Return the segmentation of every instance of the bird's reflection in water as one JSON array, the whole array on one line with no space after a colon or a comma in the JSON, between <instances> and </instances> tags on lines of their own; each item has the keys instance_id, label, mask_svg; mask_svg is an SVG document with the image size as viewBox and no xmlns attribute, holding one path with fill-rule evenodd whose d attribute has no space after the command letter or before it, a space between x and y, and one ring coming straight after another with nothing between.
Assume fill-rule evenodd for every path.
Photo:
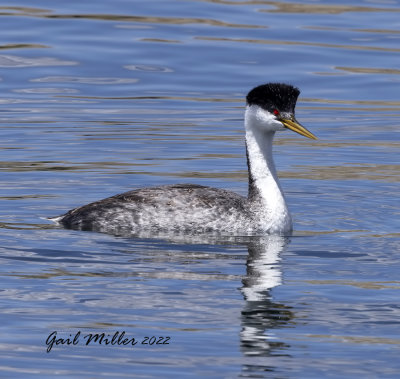
<instances>
[{"instance_id":1,"label":"bird's reflection in water","mask_svg":"<svg viewBox=\"0 0 400 379\"><path fill-rule=\"evenodd\" d=\"M192 244L227 245L247 246L248 254L246 265L246 274L243 278L241 290L244 298L244 304L241 314L241 320L240 345L242 353L246 356L254 356L285 355L286 345L274 338L273 329L280 328L288 324L294 317L290 307L272 301L271 289L282 284L282 273L280 265L281 255L285 250L290 241L288 237L274 235L256 236L244 236L198 235L183 234L179 235L164 234L158 233L155 238L175 243ZM142 233L140 235L136 234L136 237L149 238L148 234Z\"/></svg>"},{"instance_id":2,"label":"bird's reflection in water","mask_svg":"<svg viewBox=\"0 0 400 379\"><path fill-rule=\"evenodd\" d=\"M248 244L247 274L242 281L243 285L241 289L245 301L241 317L242 327L240 335L241 347L242 353L247 356L257 356L280 355L284 354L285 346L283 342L278 341L274 339L273 329L285 326L294 316L289 307L272 301L270 291L274 287L279 286L282 282L282 274L279 262L281 253L285 250L289 242L289 239L281 236L265 236L251 239ZM248 367L246 371L250 371Z\"/></svg>"},{"instance_id":3,"label":"bird's reflection in water","mask_svg":"<svg viewBox=\"0 0 400 379\"><path fill-rule=\"evenodd\" d=\"M242 246L247 248L248 254L246 265L246 273L243 277L241 291L244 298L244 303L241 316L240 348L244 356L251 357L279 356L286 355L285 351L288 346L274 338L273 329L281 328L288 324L294 317L290 307L272 301L270 290L282 283L282 273L280 265L281 256L289 243L289 238L280 236L269 235L265 236L225 236L208 234L204 235L197 235L184 233L176 234L143 231L135 234L121 230L117 235L122 237L157 240L175 244L192 245L200 244ZM243 368L243 372L269 371L274 368L258 365L254 367L247 365Z\"/></svg>"}]
</instances>

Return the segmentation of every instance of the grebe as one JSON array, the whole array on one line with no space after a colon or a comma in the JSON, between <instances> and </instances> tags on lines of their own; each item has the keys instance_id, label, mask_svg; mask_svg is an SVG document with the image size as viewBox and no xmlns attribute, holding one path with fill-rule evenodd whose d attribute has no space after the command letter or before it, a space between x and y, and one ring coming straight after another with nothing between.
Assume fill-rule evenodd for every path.
<instances>
[{"instance_id":1,"label":"grebe","mask_svg":"<svg viewBox=\"0 0 400 379\"><path fill-rule=\"evenodd\" d=\"M248 93L245 114L245 138L249 178L247 198L226 190L191 184L168 185L134 190L120 194L73 209L61 216L51 219L66 228L81 230L89 230L114 234L127 233L135 234L144 230L185 233L205 233L210 232L236 234L261 233L285 235L292 231L292 221L277 175L272 155L272 143L276 131L289 129L311 139L317 139L313 134L295 120L295 105L300 92L298 88L283 83L268 83L256 87Z\"/></svg>"}]
</instances>

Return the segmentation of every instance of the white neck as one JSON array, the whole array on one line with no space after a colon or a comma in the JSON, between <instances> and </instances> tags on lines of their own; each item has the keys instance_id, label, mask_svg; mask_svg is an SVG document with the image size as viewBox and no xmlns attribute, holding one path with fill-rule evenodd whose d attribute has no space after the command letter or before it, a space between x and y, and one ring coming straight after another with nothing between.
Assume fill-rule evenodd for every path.
<instances>
[{"instance_id":1,"label":"white neck","mask_svg":"<svg viewBox=\"0 0 400 379\"><path fill-rule=\"evenodd\" d=\"M245 114L246 145L248 158L249 174L249 201L259 223L260 228L270 233L279 234L289 233L292 229L292 222L278 178L272 155L272 145L275 131L264 128L260 124L260 120L254 118L254 113L249 107Z\"/></svg>"}]
</instances>

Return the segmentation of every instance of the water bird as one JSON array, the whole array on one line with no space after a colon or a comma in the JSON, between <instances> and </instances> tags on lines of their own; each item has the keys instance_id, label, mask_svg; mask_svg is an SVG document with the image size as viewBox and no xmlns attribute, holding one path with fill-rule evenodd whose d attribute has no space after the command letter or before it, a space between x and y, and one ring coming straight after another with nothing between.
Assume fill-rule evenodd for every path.
<instances>
[{"instance_id":1,"label":"water bird","mask_svg":"<svg viewBox=\"0 0 400 379\"><path fill-rule=\"evenodd\" d=\"M244 119L248 174L248 198L227 190L194 184L180 184L143 188L126 192L73 209L58 217L52 218L57 224L70 229L103 232L113 234L138 233L144 230L183 233L216 233L241 234L258 233L286 235L292 231L292 221L278 177L273 159L272 148L275 132L288 129L311 139L317 139L314 135L298 122L295 117L295 108L300 90L292 85L280 83L267 83L255 87L247 94Z\"/></svg>"}]
</instances>

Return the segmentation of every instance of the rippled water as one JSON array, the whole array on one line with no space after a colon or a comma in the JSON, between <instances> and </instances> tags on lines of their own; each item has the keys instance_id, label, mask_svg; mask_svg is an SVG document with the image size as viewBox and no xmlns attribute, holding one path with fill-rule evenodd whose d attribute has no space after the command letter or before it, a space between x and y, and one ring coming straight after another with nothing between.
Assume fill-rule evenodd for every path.
<instances>
[{"instance_id":1,"label":"rippled water","mask_svg":"<svg viewBox=\"0 0 400 379\"><path fill-rule=\"evenodd\" d=\"M0 88L0 195L1 321L0 325L1 377L157 378L162 377L398 377L400 369L399 236L399 105L400 1L304 1L300 2L256 1L140 1L55 2L41 0L33 2L0 2ZM76 206L136 187L183 182L223 187L246 195L247 177L243 139L244 96L251 87L269 81L291 82L303 90L297 108L297 118L320 138L315 142L291 133L279 135L275 144L276 163L296 225L293 238L263 237L223 239L155 236L139 239L57 229L44 220ZM89 342L89 334L104 333L104 338ZM50 344L56 330L58 344Z\"/></svg>"}]
</instances>

